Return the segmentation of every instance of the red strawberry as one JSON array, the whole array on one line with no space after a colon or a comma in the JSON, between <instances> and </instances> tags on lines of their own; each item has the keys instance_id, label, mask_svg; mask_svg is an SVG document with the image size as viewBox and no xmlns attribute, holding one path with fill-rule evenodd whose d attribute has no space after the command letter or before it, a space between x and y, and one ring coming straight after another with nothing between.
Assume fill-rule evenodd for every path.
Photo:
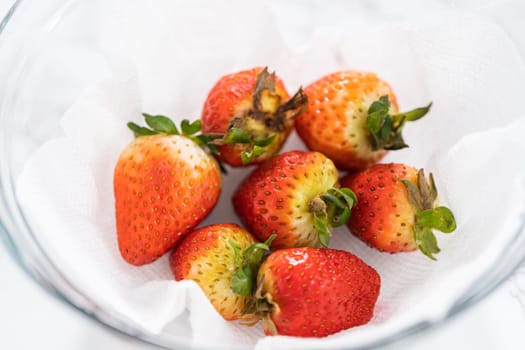
<instances>
[{"instance_id":1,"label":"red strawberry","mask_svg":"<svg viewBox=\"0 0 525 350\"><path fill-rule=\"evenodd\" d=\"M200 129L200 122L191 123L183 121L181 135L171 120L163 116L155 116L145 115L150 129L128 122L129 127L135 132L136 138L122 151L114 171L114 188L118 244L122 256L129 264L140 265L152 262L174 247L177 241L204 219L217 202L221 189L221 180L219 168L216 160L197 145L205 143L201 137L193 135Z\"/></svg>"},{"instance_id":2,"label":"red strawberry","mask_svg":"<svg viewBox=\"0 0 525 350\"><path fill-rule=\"evenodd\" d=\"M374 74L355 71L343 71L328 75L306 87L305 92L308 97L308 109L296 119L295 127L299 135L309 149L323 153L333 161L339 169L350 170L362 169L375 163L385 155L386 150L393 150L407 147L401 135L402 128L407 121L413 121L422 117L428 112L431 105L404 113L398 113L396 98L390 86Z\"/></svg>"},{"instance_id":3,"label":"red strawberry","mask_svg":"<svg viewBox=\"0 0 525 350\"><path fill-rule=\"evenodd\" d=\"M265 240L273 233L277 236L273 242L273 248L304 246L314 246L319 243L327 247L330 234L328 226L339 226L344 224L350 215L351 208L355 201L355 195L348 189L338 188L338 173L332 161L320 153L312 152L293 151L278 155L264 163L251 173L235 192L233 199L234 208L240 217L252 233L261 240Z\"/></svg>"},{"instance_id":4,"label":"red strawberry","mask_svg":"<svg viewBox=\"0 0 525 350\"><path fill-rule=\"evenodd\" d=\"M418 249L431 259L435 260L433 255L440 252L432 228L448 234L456 229L455 218L449 208L437 205L437 191L432 174L426 179L423 171L401 164L377 164L360 172L349 175L341 180L342 184L351 188L356 192L358 200L348 224L352 232L369 245L382 251L393 253L411 251Z\"/></svg>"},{"instance_id":5,"label":"red strawberry","mask_svg":"<svg viewBox=\"0 0 525 350\"><path fill-rule=\"evenodd\" d=\"M270 74L266 68L257 67L252 69L239 72L222 77L211 90L204 105L201 118L204 133L224 135L223 139L215 141L220 144L218 159L234 166L239 166L251 163L259 163L271 157L279 151L285 141L293 126L293 120L303 109L306 104L306 96L301 89L290 99L283 83L274 73Z\"/></svg>"},{"instance_id":6,"label":"red strawberry","mask_svg":"<svg viewBox=\"0 0 525 350\"><path fill-rule=\"evenodd\" d=\"M241 318L247 305L252 302L253 283L255 279L260 262L269 248L270 241L263 243L256 243L251 234L234 224L217 224L204 227L192 232L185 237L171 254L170 264L176 280L193 280L198 284L218 312L227 320L233 320Z\"/></svg>"},{"instance_id":7,"label":"red strawberry","mask_svg":"<svg viewBox=\"0 0 525 350\"><path fill-rule=\"evenodd\" d=\"M253 317L263 318L265 334L272 335L276 334L305 337L323 337L353 327L365 324L372 318L375 306L380 290L380 277L375 270L357 257L345 251L330 249L319 249L306 247L285 249L273 252L261 266L258 275L258 286L256 294L256 304L253 308Z\"/></svg>"}]
</instances>

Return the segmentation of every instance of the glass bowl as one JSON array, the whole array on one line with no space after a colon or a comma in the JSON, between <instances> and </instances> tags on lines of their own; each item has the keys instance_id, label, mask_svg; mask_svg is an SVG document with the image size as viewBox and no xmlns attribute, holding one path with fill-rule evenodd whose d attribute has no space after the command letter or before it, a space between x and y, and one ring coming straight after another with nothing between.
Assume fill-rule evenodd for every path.
<instances>
[{"instance_id":1,"label":"glass bowl","mask_svg":"<svg viewBox=\"0 0 525 350\"><path fill-rule=\"evenodd\" d=\"M44 2L35 0L18 0L13 6L0 25L0 209L0 235L13 257L27 274L47 291L74 308L113 330L143 341L169 348L180 349L199 348L186 337L187 328L171 328L160 333L146 331L117 310L99 304L63 273L43 246L39 236L32 228L19 201L16 189L16 181L31 155L46 142L63 134L61 119L64 114L88 86L107 77L107 70L102 59L108 46L120 44L118 35L110 33L103 37L97 27L101 17L108 22L108 14L119 14L115 9L137 6L139 2L111 1L48 0ZM426 330L446 321L479 301L509 277L525 258L525 221L522 217L521 225L512 232L512 241L485 274L471 283L468 289L456 297L454 303L438 317L418 320L395 332L386 332L381 338L365 340L359 348L375 348ZM403 10L413 6L404 1L395 8L383 2L334 2L325 3L336 8L331 14L336 22L345 20L344 11L374 11L387 18L404 18ZM287 33L295 38L293 44L301 47L311 31L309 23L296 19L292 15L297 8L310 6L316 2L290 2L273 2L271 6L282 8L290 25ZM201 35L203 28L180 26L185 35L175 40L188 40L187 49L200 50L202 43L191 41ZM178 15L191 17L202 11L206 12L207 2L198 1ZM245 16L254 15L249 11L255 3L230 2L224 7L239 7ZM242 27L225 19L223 23L234 42ZM438 1L428 5L435 9L448 6ZM239 60L246 60L241 64L251 64L250 59L240 55ZM226 45L226 39L209 45ZM139 28L153 23L138 23ZM231 54L227 59L236 59L236 54Z\"/></svg>"}]
</instances>

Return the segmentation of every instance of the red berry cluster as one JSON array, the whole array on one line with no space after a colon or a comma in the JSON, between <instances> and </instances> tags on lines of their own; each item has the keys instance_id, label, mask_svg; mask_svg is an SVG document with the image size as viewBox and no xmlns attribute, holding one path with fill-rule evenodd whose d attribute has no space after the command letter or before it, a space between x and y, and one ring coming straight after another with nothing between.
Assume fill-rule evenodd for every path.
<instances>
[{"instance_id":1,"label":"red berry cluster","mask_svg":"<svg viewBox=\"0 0 525 350\"><path fill-rule=\"evenodd\" d=\"M307 337L323 337L370 321L380 290L380 275L352 252L328 248L333 227L347 225L352 233L372 247L384 252L394 253L418 250L433 260L439 251L433 229L448 233L455 230L455 220L450 210L437 202L437 190L432 174L427 178L423 171L403 164L376 164L388 151L407 147L401 132L406 123L420 119L429 112L431 105L400 113L392 88L373 73L346 71L330 74L289 96L282 80L265 68L255 68L222 77L209 92L200 120L193 122L185 120L178 126L166 116L144 114L147 126L127 123L136 137L123 151L115 168L114 182L118 244L122 257L133 265L148 264L171 250L170 264L176 280L191 279L197 283L220 314L227 320L239 319L247 325L263 321L265 333ZM238 187L232 197L234 208L247 230L229 222L194 229L213 210L221 191L221 171L227 171L223 163L233 166L257 166ZM294 151L278 154L294 126L309 151ZM339 178L339 170L348 171L346 176Z\"/></svg>"}]
</instances>

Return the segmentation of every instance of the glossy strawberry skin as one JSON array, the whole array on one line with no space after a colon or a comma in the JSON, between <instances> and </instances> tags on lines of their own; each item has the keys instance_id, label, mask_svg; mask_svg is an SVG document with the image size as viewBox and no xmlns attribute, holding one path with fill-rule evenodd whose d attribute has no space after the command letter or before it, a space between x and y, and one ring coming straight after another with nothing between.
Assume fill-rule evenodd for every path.
<instances>
[{"instance_id":1,"label":"glossy strawberry skin","mask_svg":"<svg viewBox=\"0 0 525 350\"><path fill-rule=\"evenodd\" d=\"M170 265L176 280L193 280L198 284L215 308L226 320L232 320L239 319L243 314L244 308L251 298L242 296L232 291L231 286L233 272L237 268L234 251L231 245L231 241L235 241L242 251L246 251L247 248L256 242L252 235L235 224L215 224L198 229L190 233L177 245L170 258Z\"/></svg>"},{"instance_id":2,"label":"glossy strawberry skin","mask_svg":"<svg viewBox=\"0 0 525 350\"><path fill-rule=\"evenodd\" d=\"M358 199L357 204L354 208L348 225L352 233L369 245L382 251L394 253L405 251L412 251L417 249L414 234L415 213L413 207L409 200L407 189L400 180L405 179L415 184L417 176L417 169L401 164L391 164L377 164L360 172L348 175L341 180L341 184L350 188L354 191Z\"/></svg>"},{"instance_id":3,"label":"glossy strawberry skin","mask_svg":"<svg viewBox=\"0 0 525 350\"><path fill-rule=\"evenodd\" d=\"M380 276L375 270L353 254L341 250L308 248L292 248L280 250L271 254L259 270L259 282L262 286L261 294L270 304L270 317L277 334L304 337L324 337L342 330L365 324L373 317L374 309L380 290ZM271 335L271 328L268 322L264 324L266 334Z\"/></svg>"},{"instance_id":4,"label":"glossy strawberry skin","mask_svg":"<svg viewBox=\"0 0 525 350\"><path fill-rule=\"evenodd\" d=\"M129 263L135 265L143 265L154 261L174 247L178 240L205 218L217 202L221 188L220 170L215 160L188 138L177 135L155 135L137 137L122 151L114 171L114 188L118 245L122 257Z\"/></svg>"},{"instance_id":5,"label":"glossy strawberry skin","mask_svg":"<svg viewBox=\"0 0 525 350\"><path fill-rule=\"evenodd\" d=\"M300 137L310 150L321 152L334 161L337 167L344 170L358 170L374 164L384 156L387 151L381 150L373 151L370 144L366 122L369 106L381 96L388 95L391 105L390 110L395 113L398 109L396 98L390 86L374 74L355 71L341 71L326 76L305 87L305 92L308 97L308 106L306 111L296 118L295 127Z\"/></svg>"},{"instance_id":6,"label":"glossy strawberry skin","mask_svg":"<svg viewBox=\"0 0 525 350\"><path fill-rule=\"evenodd\" d=\"M264 70L261 66L227 75L219 79L210 91L204 104L201 117L203 133L213 133L226 134L235 116L244 116L249 110L253 109L253 96L258 75ZM219 145L219 160L233 166L243 166L241 158L241 154L245 149L245 145L241 144L236 144L232 145ZM252 163L259 163L269 158L277 153L288 136L293 127L293 121L286 121L283 125L283 130L276 134L276 140L269 146L264 154L256 158ZM281 79L276 76L275 83L275 91L282 101L288 100L290 97ZM260 130L260 137L269 136L264 131Z\"/></svg>"},{"instance_id":7,"label":"glossy strawberry skin","mask_svg":"<svg viewBox=\"0 0 525 350\"><path fill-rule=\"evenodd\" d=\"M259 240L264 241L272 234L277 235L272 244L272 248L277 248L301 246L313 246L317 244L317 233L314 228L313 219L309 206L311 200L328 189L338 185L338 172L331 160L316 152L291 151L279 155L262 164L249 175L234 193L233 202L235 210L246 226Z\"/></svg>"}]
</instances>

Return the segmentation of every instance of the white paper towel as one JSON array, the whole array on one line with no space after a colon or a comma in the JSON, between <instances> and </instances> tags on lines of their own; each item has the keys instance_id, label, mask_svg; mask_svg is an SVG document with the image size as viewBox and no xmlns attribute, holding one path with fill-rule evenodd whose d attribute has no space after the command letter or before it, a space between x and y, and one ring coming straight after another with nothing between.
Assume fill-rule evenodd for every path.
<instances>
[{"instance_id":1,"label":"white paper towel","mask_svg":"<svg viewBox=\"0 0 525 350\"><path fill-rule=\"evenodd\" d=\"M222 3L202 2L144 1L112 1L100 15L96 33L101 55L106 59L111 78L95 83L82 95L62 118L63 137L49 141L34 153L17 182L17 190L21 206L41 244L67 277L98 304L125 316L133 323L151 333L174 333L190 324L191 332L182 335L198 346L235 345L264 349L349 347L382 338L418 321L439 319L463 291L489 268L515 233L525 208L523 156L525 117L516 106L521 101L525 68L511 41L498 27L480 18L432 3L424 9L411 8L411 15L386 2L308 2L233 2L226 6ZM450 236L437 234L442 251L434 263L419 253L390 255L371 250L342 227L336 231L330 246L352 251L378 270L382 278L382 290L372 323L322 339L264 338L260 327L248 328L222 320L193 282L174 282L165 256L153 264L138 268L126 264L119 255L116 241L112 181L113 167L122 148L133 138L125 126L126 121L141 122L140 112L167 114L179 119L198 117L208 90L221 75L264 64L277 71L291 91L337 69L362 69L376 72L394 87L402 110L434 101L433 109L427 117L406 127L405 139L412 147L389 154L384 161L401 161L434 172L442 201L455 212L459 229ZM231 193L249 170L233 169L226 178L219 204L202 225L221 222L238 222L231 205ZM284 150L305 148L293 133Z\"/></svg>"}]
</instances>

